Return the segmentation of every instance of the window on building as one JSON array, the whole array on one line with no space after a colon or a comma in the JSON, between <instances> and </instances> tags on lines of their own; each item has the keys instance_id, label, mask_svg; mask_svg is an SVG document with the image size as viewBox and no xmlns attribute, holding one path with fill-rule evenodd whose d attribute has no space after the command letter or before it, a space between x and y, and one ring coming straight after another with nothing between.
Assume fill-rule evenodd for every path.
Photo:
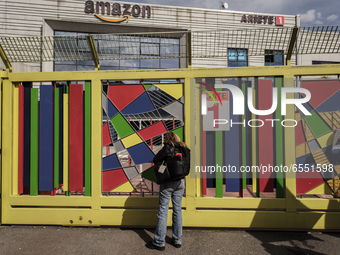
<instances>
[{"instance_id":1,"label":"window on building","mask_svg":"<svg viewBox=\"0 0 340 255\"><path fill-rule=\"evenodd\" d=\"M283 51L279 50L265 50L265 66L273 66L284 65L284 58Z\"/></svg>"},{"instance_id":2,"label":"window on building","mask_svg":"<svg viewBox=\"0 0 340 255\"><path fill-rule=\"evenodd\" d=\"M112 39L113 43L108 40L97 40L95 35L93 35L100 59L113 54L120 58L119 60L100 60L100 70L118 70L141 69L165 69L180 68L180 59L175 57L179 55L180 49L180 39L176 38L149 38L141 36L136 36L112 35ZM94 70L94 62L92 61L54 61L54 71L79 71ZM73 44L90 55L90 49L82 47L83 42L79 41L75 38L69 45ZM83 33L55 31L55 35L69 35L73 36L88 35ZM55 49L56 54L67 54L66 47L62 48L55 45ZM151 57L148 59L138 59L138 57L144 58L147 57Z\"/></svg>"},{"instance_id":3,"label":"window on building","mask_svg":"<svg viewBox=\"0 0 340 255\"><path fill-rule=\"evenodd\" d=\"M330 61L314 61L313 59L312 64L312 65L327 64L340 64L340 62Z\"/></svg>"},{"instance_id":4,"label":"window on building","mask_svg":"<svg viewBox=\"0 0 340 255\"><path fill-rule=\"evenodd\" d=\"M228 51L228 67L241 67L248 66L248 51L247 49L229 48Z\"/></svg>"}]
</instances>

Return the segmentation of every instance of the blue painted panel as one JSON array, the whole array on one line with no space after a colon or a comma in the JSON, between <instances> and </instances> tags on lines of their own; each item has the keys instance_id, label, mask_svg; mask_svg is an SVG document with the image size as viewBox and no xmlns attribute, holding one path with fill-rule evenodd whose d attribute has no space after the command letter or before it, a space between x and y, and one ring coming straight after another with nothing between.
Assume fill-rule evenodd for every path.
<instances>
[{"instance_id":1,"label":"blue painted panel","mask_svg":"<svg viewBox=\"0 0 340 255\"><path fill-rule=\"evenodd\" d=\"M53 158L53 154L54 146L53 148L54 132L53 122L54 117L53 110L53 85L41 85L40 88L40 93L39 116L39 191L53 191L53 164L54 160Z\"/></svg>"},{"instance_id":2,"label":"blue painted panel","mask_svg":"<svg viewBox=\"0 0 340 255\"><path fill-rule=\"evenodd\" d=\"M319 106L317 107L316 111L319 112L327 112L340 111L340 91L338 91L328 99Z\"/></svg>"},{"instance_id":3,"label":"blue painted panel","mask_svg":"<svg viewBox=\"0 0 340 255\"><path fill-rule=\"evenodd\" d=\"M141 143L126 149L127 150L131 157L135 165L147 163L153 162L152 161L155 155L154 154L145 143Z\"/></svg>"},{"instance_id":4,"label":"blue painted panel","mask_svg":"<svg viewBox=\"0 0 340 255\"><path fill-rule=\"evenodd\" d=\"M300 163L301 165L302 163L303 167L309 168L307 169L312 170L316 167L313 168L311 167L316 165L316 164L312 155L313 154L307 154L305 155L304 155L300 157L296 158L296 163L298 167Z\"/></svg>"},{"instance_id":5,"label":"blue painted panel","mask_svg":"<svg viewBox=\"0 0 340 255\"><path fill-rule=\"evenodd\" d=\"M102 161L102 169L103 171L117 169L117 168L121 168L121 166L119 162L116 154L113 154L103 158Z\"/></svg>"},{"instance_id":6,"label":"blue painted panel","mask_svg":"<svg viewBox=\"0 0 340 255\"><path fill-rule=\"evenodd\" d=\"M115 116L118 112L117 108L114 106L112 102L108 99L108 114L107 112L109 119L110 119Z\"/></svg>"},{"instance_id":7,"label":"blue painted panel","mask_svg":"<svg viewBox=\"0 0 340 255\"><path fill-rule=\"evenodd\" d=\"M240 186L240 171L239 173L241 157L240 151L241 141L241 134L240 129L243 125L233 125L229 131L224 131L225 137L225 150L224 152L225 166L236 167L236 172L229 172L225 173L226 181L226 192L239 192ZM229 101L230 111L230 119L234 122L241 122L241 117L238 115L233 115L233 97L231 92L229 92L230 98L229 96L230 102ZM227 83L233 85L238 86L238 81L231 81ZM230 91L227 88L226 91Z\"/></svg>"},{"instance_id":8,"label":"blue painted panel","mask_svg":"<svg viewBox=\"0 0 340 255\"><path fill-rule=\"evenodd\" d=\"M137 114L141 113L148 112L155 110L155 109L149 97L146 92L145 92L127 106L120 112L123 114Z\"/></svg>"}]
</instances>

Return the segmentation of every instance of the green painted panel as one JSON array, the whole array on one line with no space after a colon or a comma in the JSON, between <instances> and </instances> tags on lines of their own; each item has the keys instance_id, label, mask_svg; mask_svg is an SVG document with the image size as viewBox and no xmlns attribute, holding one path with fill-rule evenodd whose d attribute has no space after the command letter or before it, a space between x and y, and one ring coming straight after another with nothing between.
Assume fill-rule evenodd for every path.
<instances>
[{"instance_id":1,"label":"green painted panel","mask_svg":"<svg viewBox=\"0 0 340 255\"><path fill-rule=\"evenodd\" d=\"M59 102L59 88L54 88L54 188L58 188L59 186L59 141L60 137L59 128L59 109L60 111Z\"/></svg>"},{"instance_id":2,"label":"green painted panel","mask_svg":"<svg viewBox=\"0 0 340 255\"><path fill-rule=\"evenodd\" d=\"M183 127L179 127L181 128L178 128L174 130L171 131L176 134L180 137L181 141L183 141L183 137L184 131Z\"/></svg>"},{"instance_id":3,"label":"green painted panel","mask_svg":"<svg viewBox=\"0 0 340 255\"><path fill-rule=\"evenodd\" d=\"M84 119L84 141L85 157L84 161L85 165L85 172L84 176L85 182L85 196L91 196L91 81L86 81L85 84L85 89L84 112L85 110Z\"/></svg>"},{"instance_id":4,"label":"green painted panel","mask_svg":"<svg viewBox=\"0 0 340 255\"><path fill-rule=\"evenodd\" d=\"M215 152L216 166L221 166L222 169L223 165L223 131L216 131L215 134ZM223 197L223 174L222 170L218 172L216 168L216 197Z\"/></svg>"},{"instance_id":5,"label":"green painted panel","mask_svg":"<svg viewBox=\"0 0 340 255\"><path fill-rule=\"evenodd\" d=\"M144 85L145 90L149 89L149 88L154 85L150 84L152 85L148 85L144 84L143 87Z\"/></svg>"},{"instance_id":6,"label":"green painted panel","mask_svg":"<svg viewBox=\"0 0 340 255\"><path fill-rule=\"evenodd\" d=\"M122 115L119 113L111 119L111 121L120 138L123 138L135 132L134 131L132 128Z\"/></svg>"},{"instance_id":7,"label":"green painted panel","mask_svg":"<svg viewBox=\"0 0 340 255\"><path fill-rule=\"evenodd\" d=\"M38 195L38 138L39 134L38 129L39 131L38 121L39 117L38 98L38 89L36 88L32 88L31 91L31 130L30 139L31 141L30 148L30 196L34 196Z\"/></svg>"},{"instance_id":8,"label":"green painted panel","mask_svg":"<svg viewBox=\"0 0 340 255\"><path fill-rule=\"evenodd\" d=\"M318 113L315 110L310 113L313 114L309 116L305 116L304 118L315 137L317 138L323 135L332 131L331 129L324 120L320 117Z\"/></svg>"},{"instance_id":9,"label":"green painted panel","mask_svg":"<svg viewBox=\"0 0 340 255\"><path fill-rule=\"evenodd\" d=\"M156 176L154 171L154 167L156 166L153 166L143 172L141 174L142 177L146 179L156 183Z\"/></svg>"},{"instance_id":10,"label":"green painted panel","mask_svg":"<svg viewBox=\"0 0 340 255\"><path fill-rule=\"evenodd\" d=\"M275 146L276 160L275 165L277 166L284 165L283 148L284 147L283 140L283 129L282 125L276 123L281 123L282 121L281 108L281 94L282 82L283 78L281 77L275 77L275 86L277 89L277 98L278 102L276 111L275 112L275 119L276 119L280 120L275 123ZM276 197L279 198L284 198L284 175L283 171L276 173Z\"/></svg>"}]
</instances>

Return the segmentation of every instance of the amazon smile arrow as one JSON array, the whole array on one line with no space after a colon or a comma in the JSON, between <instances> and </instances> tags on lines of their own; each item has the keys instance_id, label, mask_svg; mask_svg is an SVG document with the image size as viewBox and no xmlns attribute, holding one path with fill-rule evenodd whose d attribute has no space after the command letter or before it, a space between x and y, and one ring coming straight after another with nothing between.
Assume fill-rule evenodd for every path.
<instances>
[{"instance_id":1,"label":"amazon smile arrow","mask_svg":"<svg viewBox=\"0 0 340 255\"><path fill-rule=\"evenodd\" d=\"M97 14L95 14L93 15L100 19L108 22L118 23L126 20L128 22L130 18L130 15L124 15L124 17L119 19L115 19L105 18Z\"/></svg>"}]
</instances>

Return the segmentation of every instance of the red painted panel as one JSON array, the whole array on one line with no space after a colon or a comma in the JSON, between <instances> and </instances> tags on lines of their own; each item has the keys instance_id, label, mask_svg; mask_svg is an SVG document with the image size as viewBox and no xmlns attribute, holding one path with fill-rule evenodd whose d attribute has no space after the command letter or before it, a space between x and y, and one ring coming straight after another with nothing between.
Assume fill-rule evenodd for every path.
<instances>
[{"instance_id":1,"label":"red painted panel","mask_svg":"<svg viewBox=\"0 0 340 255\"><path fill-rule=\"evenodd\" d=\"M164 125L162 121L159 122L148 127L138 132L138 133L144 141L145 141L152 138L167 132L167 130Z\"/></svg>"},{"instance_id":2,"label":"red painted panel","mask_svg":"<svg viewBox=\"0 0 340 255\"><path fill-rule=\"evenodd\" d=\"M111 137L110 135L108 123L106 123L106 124L102 126L102 145L103 147L107 145L112 143Z\"/></svg>"},{"instance_id":3,"label":"red painted panel","mask_svg":"<svg viewBox=\"0 0 340 255\"><path fill-rule=\"evenodd\" d=\"M23 190L24 182L23 184L24 174L24 86L20 84L19 89L19 153L18 151L19 160L18 165L19 163L18 170L18 194L23 194Z\"/></svg>"},{"instance_id":4,"label":"red painted panel","mask_svg":"<svg viewBox=\"0 0 340 255\"><path fill-rule=\"evenodd\" d=\"M325 182L320 173L316 172L308 171L310 172L297 172L296 175L296 180L297 194L303 194L315 188Z\"/></svg>"},{"instance_id":5,"label":"red painted panel","mask_svg":"<svg viewBox=\"0 0 340 255\"><path fill-rule=\"evenodd\" d=\"M83 84L71 84L69 88L69 191L83 191Z\"/></svg>"},{"instance_id":6,"label":"red painted panel","mask_svg":"<svg viewBox=\"0 0 340 255\"><path fill-rule=\"evenodd\" d=\"M205 167L207 163L206 162L206 131L202 131L202 167ZM207 187L206 172L203 172L202 175L202 181L203 185L202 186L202 190L203 196L207 195Z\"/></svg>"},{"instance_id":7,"label":"red painted panel","mask_svg":"<svg viewBox=\"0 0 340 255\"><path fill-rule=\"evenodd\" d=\"M296 146L297 146L306 142L302 127L302 122L300 121L295 128L296 134Z\"/></svg>"},{"instance_id":8,"label":"red painted panel","mask_svg":"<svg viewBox=\"0 0 340 255\"><path fill-rule=\"evenodd\" d=\"M317 107L325 101L340 89L340 82L338 81L305 81L301 83L301 87L309 90L311 94L311 98L309 102L315 109Z\"/></svg>"},{"instance_id":9,"label":"red painted panel","mask_svg":"<svg viewBox=\"0 0 340 255\"><path fill-rule=\"evenodd\" d=\"M124 108L140 95L145 91L145 90L143 85L110 85L108 89L108 96L109 98L118 109L118 110L122 110Z\"/></svg>"},{"instance_id":10,"label":"red painted panel","mask_svg":"<svg viewBox=\"0 0 340 255\"><path fill-rule=\"evenodd\" d=\"M273 166L273 128L270 122L265 119L273 119L272 114L264 116L258 116L257 118L262 120L265 124L261 127L258 127L259 143L259 165L266 166ZM271 108L272 104L272 80L259 80L258 85L258 110L266 110ZM259 174L259 188L260 192L272 192L274 183L272 178L272 172L266 172L262 170ZM255 125L260 125L259 123Z\"/></svg>"},{"instance_id":11,"label":"red painted panel","mask_svg":"<svg viewBox=\"0 0 340 255\"><path fill-rule=\"evenodd\" d=\"M102 174L103 192L108 192L119 186L124 183L128 181L128 179L125 174L123 170L124 169L114 169L116 170L103 171Z\"/></svg>"}]
</instances>

